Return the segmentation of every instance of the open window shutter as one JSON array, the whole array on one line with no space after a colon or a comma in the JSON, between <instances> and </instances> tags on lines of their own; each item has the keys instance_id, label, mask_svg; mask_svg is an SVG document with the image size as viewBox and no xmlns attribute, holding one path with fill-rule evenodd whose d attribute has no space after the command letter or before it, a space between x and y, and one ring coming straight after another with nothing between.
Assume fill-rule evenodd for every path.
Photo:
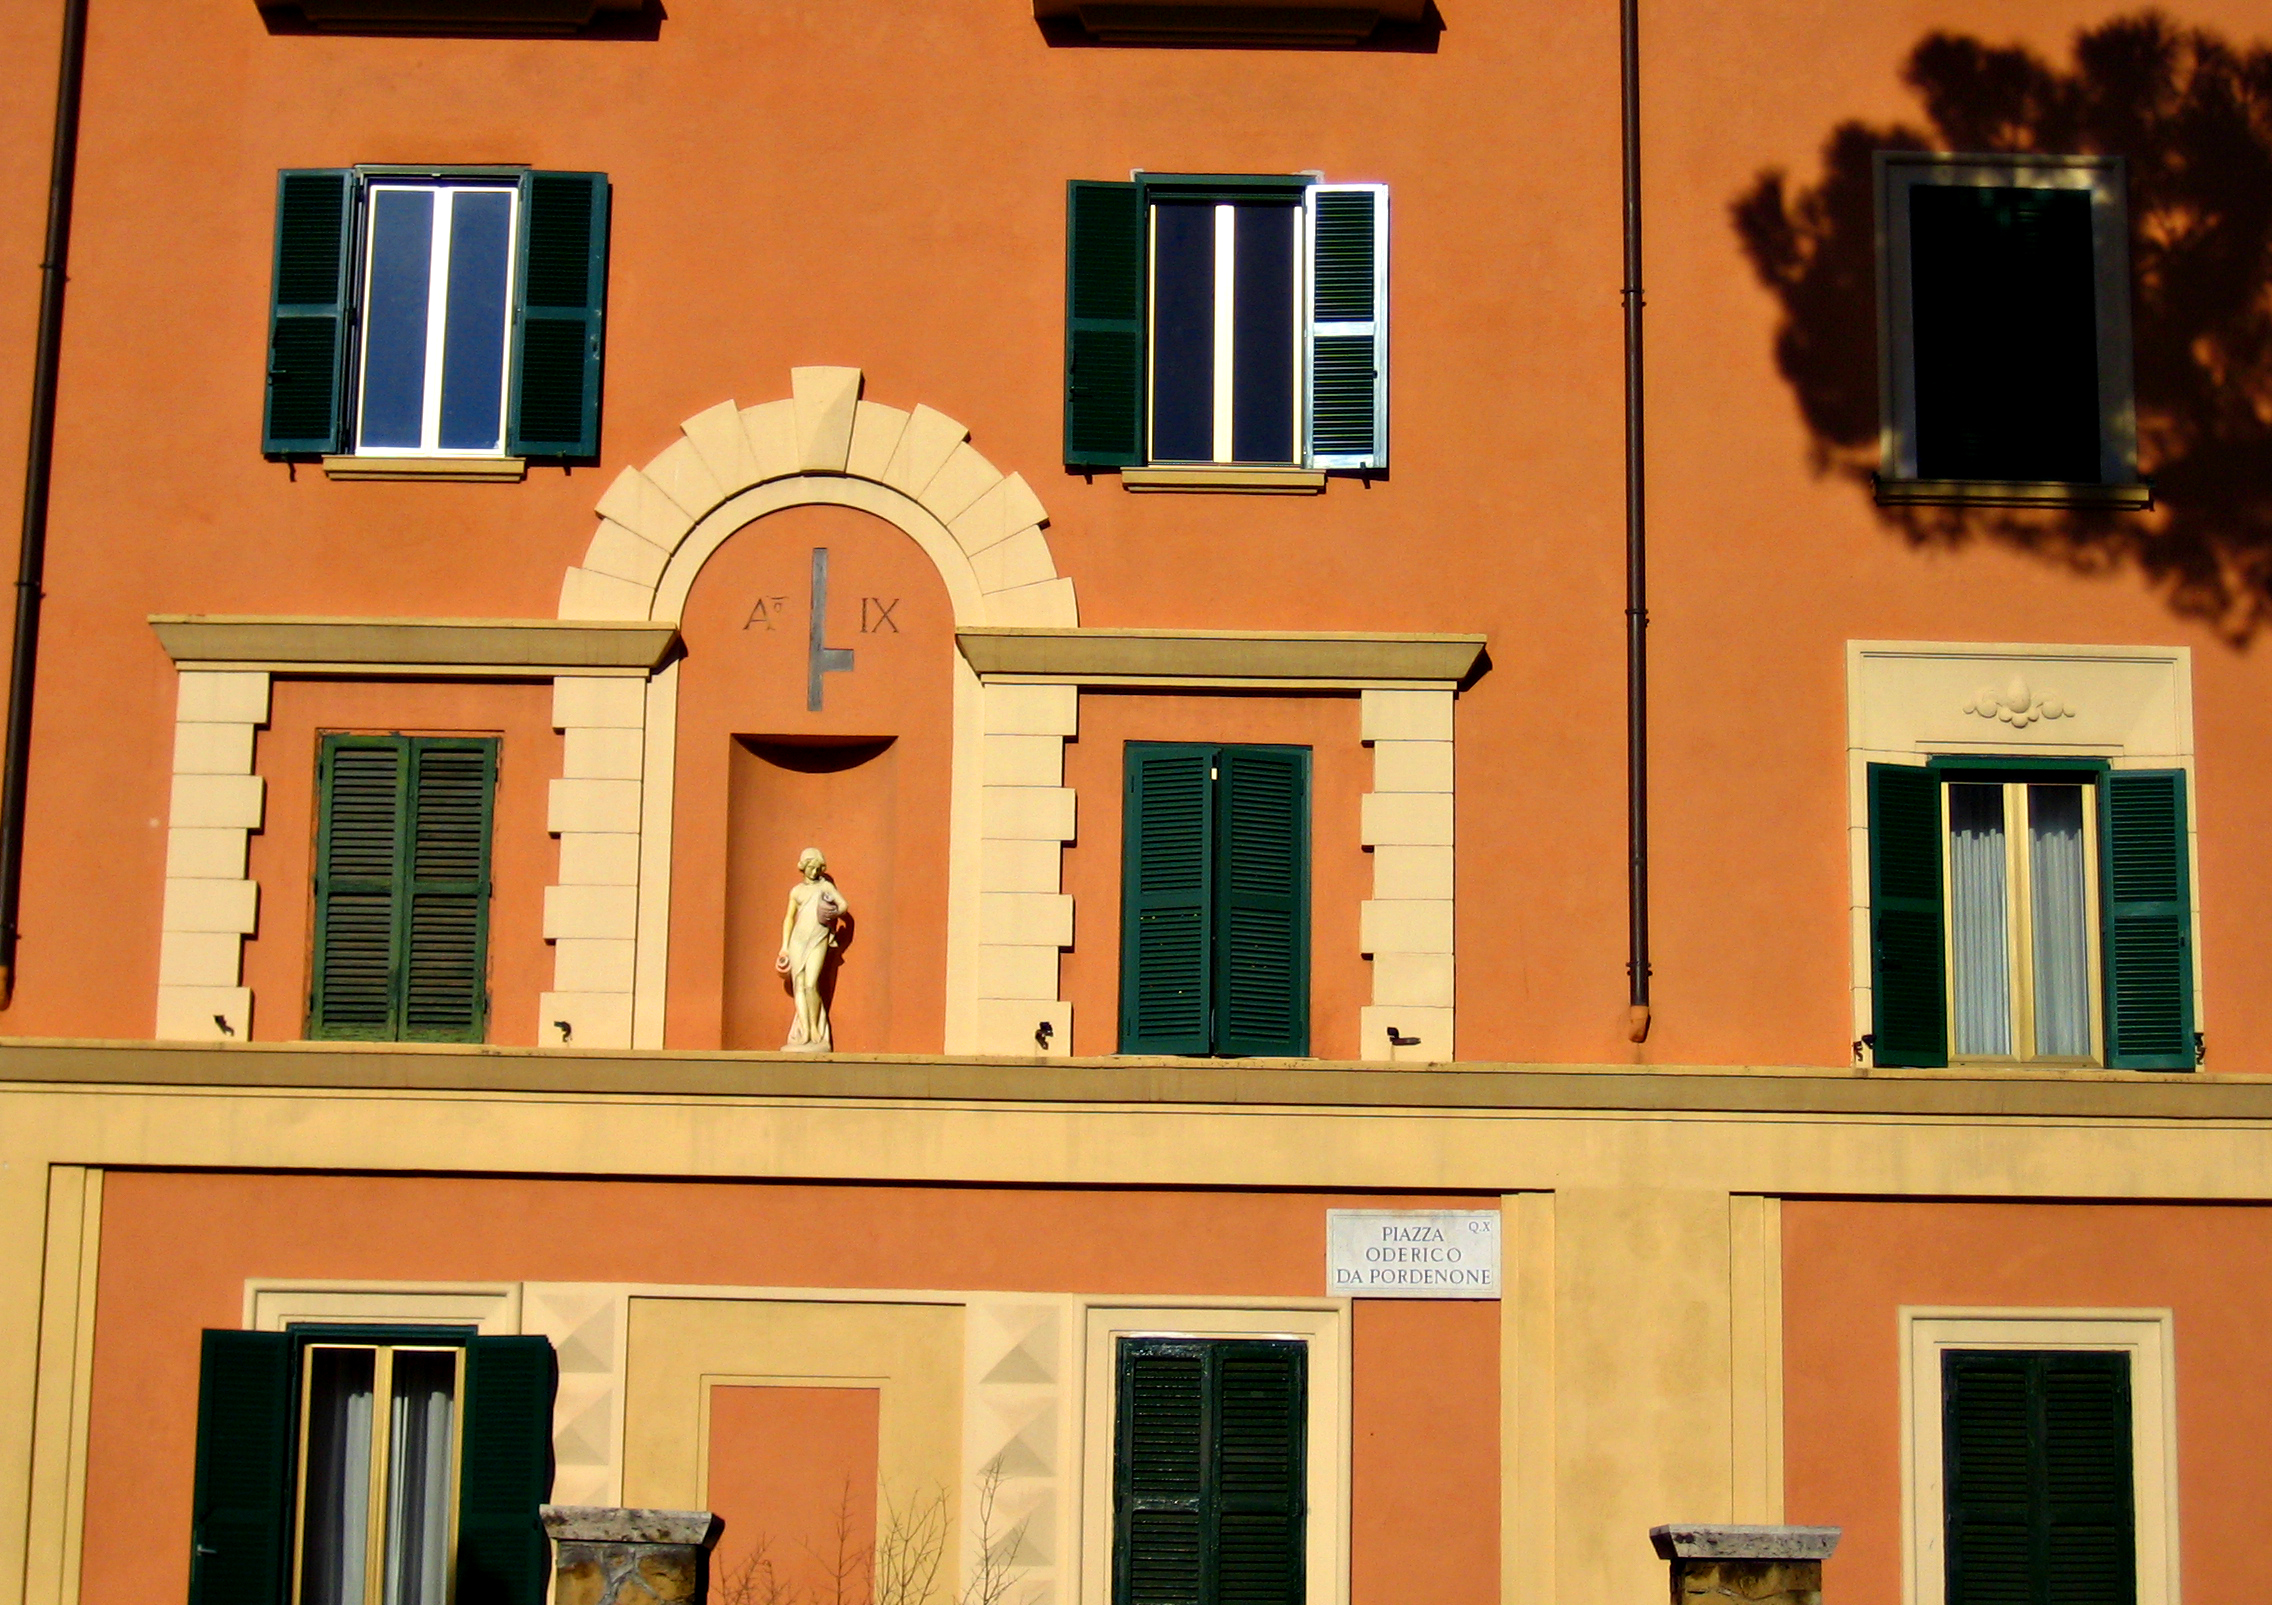
<instances>
[{"instance_id":1,"label":"open window shutter","mask_svg":"<svg viewBox=\"0 0 2272 1605\"><path fill-rule=\"evenodd\" d=\"M496 742L420 740L413 742L406 957L403 974L402 1039L418 1041L481 1041L486 1025L486 938L492 822L497 750Z\"/></svg>"},{"instance_id":2,"label":"open window shutter","mask_svg":"<svg viewBox=\"0 0 2272 1605\"><path fill-rule=\"evenodd\" d=\"M1068 185L1066 384L1064 462L1074 467L1122 467L1144 461L1144 306L1145 220L1141 191L1135 183L1075 181Z\"/></svg>"},{"instance_id":3,"label":"open window shutter","mask_svg":"<svg viewBox=\"0 0 2272 1605\"><path fill-rule=\"evenodd\" d=\"M516 294L517 314L508 449L516 456L583 460L598 457L603 357L610 188L604 173L536 172L523 175Z\"/></svg>"},{"instance_id":4,"label":"open window shutter","mask_svg":"<svg viewBox=\"0 0 2272 1605\"><path fill-rule=\"evenodd\" d=\"M1308 1053L1309 818L1308 753L1300 748L1228 747L1221 749L1217 787L1215 961L1216 1049L1223 1054L1300 1057Z\"/></svg>"},{"instance_id":5,"label":"open window shutter","mask_svg":"<svg viewBox=\"0 0 2272 1605\"><path fill-rule=\"evenodd\" d=\"M549 1570L547 1541L538 1510L549 1496L552 1477L551 1442L556 1366L551 1344L541 1336L476 1337L468 1341L462 1454L460 1470L456 1605L544 1605Z\"/></svg>"},{"instance_id":6,"label":"open window shutter","mask_svg":"<svg viewBox=\"0 0 2272 1605\"><path fill-rule=\"evenodd\" d=\"M292 1465L295 1434L292 1339L283 1333L213 1330L202 1334L189 1593L189 1605L280 1605L286 1596L292 1489Z\"/></svg>"},{"instance_id":7,"label":"open window shutter","mask_svg":"<svg viewBox=\"0 0 2272 1605\"><path fill-rule=\"evenodd\" d=\"M1319 184L1308 187L1305 198L1312 254L1308 316L1308 448L1312 466L1323 469L1384 469L1387 465L1388 333L1388 191L1383 184Z\"/></svg>"},{"instance_id":8,"label":"open window shutter","mask_svg":"<svg viewBox=\"0 0 2272 1605\"><path fill-rule=\"evenodd\" d=\"M1211 790L1216 751L1213 747L1131 743L1126 750L1120 1052L1204 1055L1210 1050L1211 989L1210 938L1213 871Z\"/></svg>"},{"instance_id":9,"label":"open window shutter","mask_svg":"<svg viewBox=\"0 0 2272 1605\"><path fill-rule=\"evenodd\" d=\"M392 1039L398 1031L397 978L400 968L397 889L403 856L409 743L401 737L327 737L320 758L315 937L309 1036L316 1039Z\"/></svg>"},{"instance_id":10,"label":"open window shutter","mask_svg":"<svg viewBox=\"0 0 2272 1605\"><path fill-rule=\"evenodd\" d=\"M1215 1550L1204 1495L1208 1453L1205 1346L1196 1342L1126 1338L1119 1343L1115 1445L1114 1605L1203 1605Z\"/></svg>"},{"instance_id":11,"label":"open window shutter","mask_svg":"<svg viewBox=\"0 0 2272 1605\"><path fill-rule=\"evenodd\" d=\"M2182 1070L2193 1069L2193 990L2186 789L2183 771L2115 771L2104 780L2100 804L2104 931L2102 944L2109 1065L2116 1068Z\"/></svg>"},{"instance_id":12,"label":"open window shutter","mask_svg":"<svg viewBox=\"0 0 2272 1605\"><path fill-rule=\"evenodd\" d=\"M1872 764L1868 771L1874 1062L1882 1067L1939 1067L1947 1064L1948 1042L1944 954L1939 779L1925 768Z\"/></svg>"},{"instance_id":13,"label":"open window shutter","mask_svg":"<svg viewBox=\"0 0 2272 1605\"><path fill-rule=\"evenodd\" d=\"M325 454L344 449L345 378L350 329L356 176L351 170L284 170L279 177L262 450L269 455Z\"/></svg>"},{"instance_id":14,"label":"open window shutter","mask_svg":"<svg viewBox=\"0 0 2272 1605\"><path fill-rule=\"evenodd\" d=\"M1306 1348L1298 1342L1234 1341L1212 1344L1216 1387L1216 1450L1213 1459L1217 1512L1217 1563L1213 1605L1301 1605L1305 1587L1305 1487Z\"/></svg>"}]
</instances>

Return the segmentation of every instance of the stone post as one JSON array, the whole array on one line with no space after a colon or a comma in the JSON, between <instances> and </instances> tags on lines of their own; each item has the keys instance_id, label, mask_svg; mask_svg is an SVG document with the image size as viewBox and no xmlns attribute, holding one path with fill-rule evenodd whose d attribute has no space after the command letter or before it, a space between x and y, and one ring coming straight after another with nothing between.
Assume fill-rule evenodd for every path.
<instances>
[{"instance_id":1,"label":"stone post","mask_svg":"<svg viewBox=\"0 0 2272 1605\"><path fill-rule=\"evenodd\" d=\"M1723 1601L1752 1605L1821 1605L1821 1566L1836 1548L1842 1529L1835 1527L1756 1526L1676 1524L1652 1528L1650 1535L1659 1556L1669 1562L1672 1605L1722 1605Z\"/></svg>"},{"instance_id":2,"label":"stone post","mask_svg":"<svg viewBox=\"0 0 2272 1605\"><path fill-rule=\"evenodd\" d=\"M543 1525L553 1542L555 1567L553 1605L704 1605L708 1584L708 1556L722 1534L723 1520L711 1512L546 1505L540 1508Z\"/></svg>"}]
</instances>

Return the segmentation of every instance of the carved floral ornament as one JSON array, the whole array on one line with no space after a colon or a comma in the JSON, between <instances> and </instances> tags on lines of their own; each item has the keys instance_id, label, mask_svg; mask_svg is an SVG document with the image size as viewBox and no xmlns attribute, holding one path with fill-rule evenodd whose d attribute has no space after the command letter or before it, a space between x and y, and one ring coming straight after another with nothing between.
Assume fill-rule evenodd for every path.
<instances>
[{"instance_id":1,"label":"carved floral ornament","mask_svg":"<svg viewBox=\"0 0 2272 1605\"><path fill-rule=\"evenodd\" d=\"M1964 713L1998 721L2015 728L2023 728L2039 721L2076 717L2079 711L2073 704L2056 695L2036 693L2022 676L2016 675L2002 688L1982 687L1963 706Z\"/></svg>"}]
</instances>

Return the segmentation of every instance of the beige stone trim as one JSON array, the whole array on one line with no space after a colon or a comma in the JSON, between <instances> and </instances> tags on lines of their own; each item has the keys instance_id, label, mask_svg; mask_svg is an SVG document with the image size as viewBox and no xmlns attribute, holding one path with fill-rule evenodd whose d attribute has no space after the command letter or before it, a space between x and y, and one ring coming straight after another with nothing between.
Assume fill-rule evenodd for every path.
<instances>
[{"instance_id":1,"label":"beige stone trim","mask_svg":"<svg viewBox=\"0 0 2272 1605\"><path fill-rule=\"evenodd\" d=\"M1322 469L1185 466L1129 467L1118 470L1125 489L1134 492L1205 492L1251 494L1322 494L1328 481Z\"/></svg>"},{"instance_id":2,"label":"beige stone trim","mask_svg":"<svg viewBox=\"0 0 2272 1605\"><path fill-rule=\"evenodd\" d=\"M1501 1598L1504 1605L1555 1605L1557 1535L1556 1284L1553 1193L1525 1192L1502 1197L1503 1265L1500 1388L1501 1438Z\"/></svg>"},{"instance_id":3,"label":"beige stone trim","mask_svg":"<svg viewBox=\"0 0 2272 1605\"><path fill-rule=\"evenodd\" d=\"M1732 1518L1737 1524L1776 1525L1783 1523L1783 1321L1781 1199L1740 1193L1729 1198L1729 1293L1731 1376L1731 1450Z\"/></svg>"},{"instance_id":4,"label":"beige stone trim","mask_svg":"<svg viewBox=\"0 0 2272 1605\"><path fill-rule=\"evenodd\" d=\"M513 483L525 479L527 460L517 457L401 457L329 455L320 460L327 479L346 481L403 480L454 482Z\"/></svg>"},{"instance_id":5,"label":"beige stone trim","mask_svg":"<svg viewBox=\"0 0 2272 1605\"><path fill-rule=\"evenodd\" d=\"M84 1496L94 1343L103 1175L98 1168L57 1164L46 1168L46 1227L37 1313L37 1374L30 1425L30 1479L23 1605L77 1605L83 1546Z\"/></svg>"},{"instance_id":6,"label":"beige stone trim","mask_svg":"<svg viewBox=\"0 0 2272 1605\"><path fill-rule=\"evenodd\" d=\"M1360 907L1360 946L1373 960L1373 1002L1360 1011L1360 1057L1387 1062L1445 1063L1453 1059L1456 986L1454 897L1455 764L1451 689L1364 690L1361 694L1361 738L1374 748L1374 789L1360 799L1361 840L1375 854L1374 896Z\"/></svg>"},{"instance_id":7,"label":"beige stone trim","mask_svg":"<svg viewBox=\"0 0 2272 1605\"><path fill-rule=\"evenodd\" d=\"M270 682L267 672L184 669L177 675L177 703L165 892L162 906L155 1036L161 1040L246 1040L250 1036L252 993L240 985L242 940L257 929L258 886L246 876L248 833L262 824L265 782L254 772L255 730L268 719Z\"/></svg>"},{"instance_id":8,"label":"beige stone trim","mask_svg":"<svg viewBox=\"0 0 2272 1605\"><path fill-rule=\"evenodd\" d=\"M539 998L538 1041L556 1046L627 1047L633 1039L643 786L651 681L578 676L555 679L553 724L564 732L563 776L550 782L547 827L560 838L558 882L545 890L543 935L555 944L554 986Z\"/></svg>"},{"instance_id":9,"label":"beige stone trim","mask_svg":"<svg viewBox=\"0 0 2272 1605\"><path fill-rule=\"evenodd\" d=\"M176 664L298 674L351 675L408 673L541 678L564 673L644 675L661 663L676 643L675 626L618 621L564 623L550 620L374 619L215 615L150 615L149 623Z\"/></svg>"},{"instance_id":10,"label":"beige stone trim","mask_svg":"<svg viewBox=\"0 0 2272 1605\"><path fill-rule=\"evenodd\" d=\"M1045 683L1088 685L1271 685L1288 682L1314 688L1384 686L1425 681L1440 688L1461 683L1475 671L1487 641L1480 635L1089 629L1014 629L998 627L957 631L962 653L985 682L1027 677Z\"/></svg>"},{"instance_id":11,"label":"beige stone trim","mask_svg":"<svg viewBox=\"0 0 2272 1605\"><path fill-rule=\"evenodd\" d=\"M2087 1350L2124 1352L2130 1357L2136 1594L2137 1605L2178 1605L2180 1598L2179 1500L2177 1478L2174 1319L2170 1309L2122 1310L2027 1308L1981 1309L1904 1307L1899 1311L1902 1419L1904 1605L1945 1605L1945 1581L1941 1353L1948 1349Z\"/></svg>"},{"instance_id":12,"label":"beige stone trim","mask_svg":"<svg viewBox=\"0 0 2272 1605\"><path fill-rule=\"evenodd\" d=\"M522 1291L519 1283L446 1283L248 1278L244 1285L242 1324L245 1330L280 1332L297 1323L396 1325L473 1325L486 1335L509 1335L521 1332Z\"/></svg>"}]
</instances>

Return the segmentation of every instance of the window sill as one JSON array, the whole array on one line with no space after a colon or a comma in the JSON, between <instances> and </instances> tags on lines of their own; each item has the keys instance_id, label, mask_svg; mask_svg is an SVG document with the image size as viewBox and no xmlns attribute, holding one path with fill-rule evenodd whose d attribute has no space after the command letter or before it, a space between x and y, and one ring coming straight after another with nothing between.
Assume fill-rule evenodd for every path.
<instances>
[{"instance_id":1,"label":"window sill","mask_svg":"<svg viewBox=\"0 0 2272 1605\"><path fill-rule=\"evenodd\" d=\"M307 26L319 32L394 32L417 33L500 32L527 34L571 34L591 25L599 14L638 11L641 0L258 0L264 9L298 13Z\"/></svg>"},{"instance_id":2,"label":"window sill","mask_svg":"<svg viewBox=\"0 0 2272 1605\"><path fill-rule=\"evenodd\" d=\"M2121 484L2092 484L2049 482L2011 482L1964 480L1903 480L1873 476L1876 501L1880 506L1952 506L2082 508L2134 511L2149 510L2155 505L2150 481Z\"/></svg>"},{"instance_id":3,"label":"window sill","mask_svg":"<svg viewBox=\"0 0 2272 1605\"><path fill-rule=\"evenodd\" d=\"M526 476L526 460L518 457L476 458L353 456L326 456L321 460L326 477L336 480L420 480L454 482L521 482Z\"/></svg>"},{"instance_id":4,"label":"window sill","mask_svg":"<svg viewBox=\"0 0 2272 1605\"><path fill-rule=\"evenodd\" d=\"M1321 470L1268 467L1189 465L1122 468L1120 472L1124 489L1133 492L1203 492L1302 495L1324 493L1327 475Z\"/></svg>"}]
</instances>

